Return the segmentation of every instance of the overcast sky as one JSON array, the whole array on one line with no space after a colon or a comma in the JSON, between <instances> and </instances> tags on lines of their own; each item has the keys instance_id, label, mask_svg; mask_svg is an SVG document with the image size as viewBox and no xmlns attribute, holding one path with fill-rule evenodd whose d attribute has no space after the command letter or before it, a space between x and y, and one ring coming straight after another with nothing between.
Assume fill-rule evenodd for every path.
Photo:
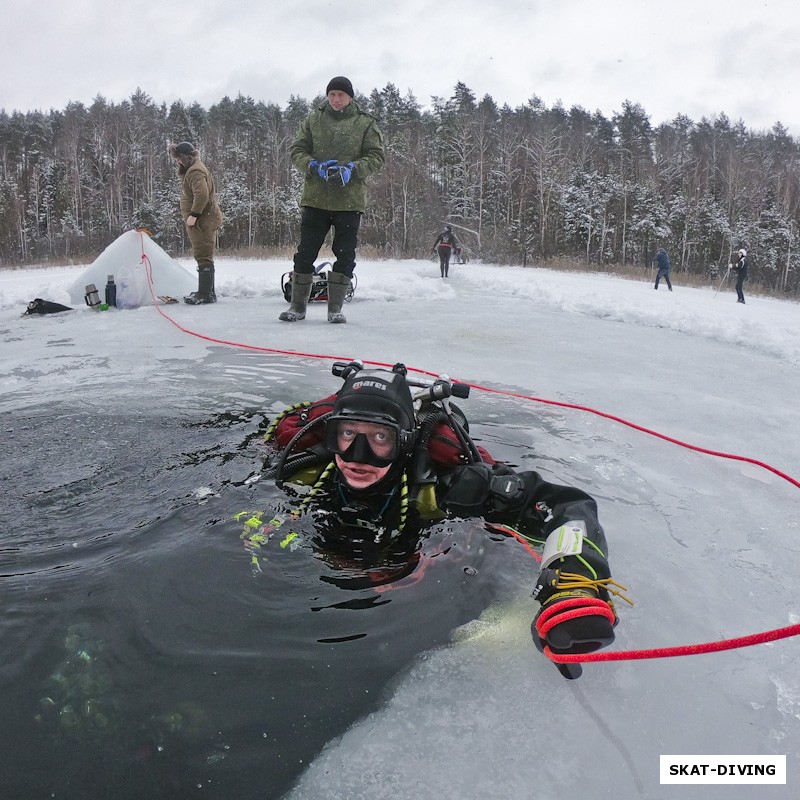
<instances>
[{"instance_id":1,"label":"overcast sky","mask_svg":"<svg viewBox=\"0 0 800 800\"><path fill-rule=\"evenodd\" d=\"M5 111L62 108L71 100L89 104L97 94L117 103L140 87L157 102L196 101L207 108L225 96L243 95L284 106L292 94L313 99L337 73L349 76L358 92L393 84L404 94L409 90L428 108L431 96L449 97L460 80L476 94L516 108L537 94L548 107L560 99L566 108L576 105L611 116L627 99L641 104L655 126L682 113L696 121L723 113L755 130L768 129L778 120L800 137L800 3L794 0L510 0L278 0L194 0L178 3L120 0L11 0L3 10L0 56L0 105Z\"/></svg>"}]
</instances>

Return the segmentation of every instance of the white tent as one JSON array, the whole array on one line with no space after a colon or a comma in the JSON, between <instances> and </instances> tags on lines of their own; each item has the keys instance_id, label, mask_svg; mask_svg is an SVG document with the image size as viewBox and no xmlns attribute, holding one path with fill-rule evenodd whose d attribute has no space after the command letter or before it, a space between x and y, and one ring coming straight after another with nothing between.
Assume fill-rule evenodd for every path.
<instances>
[{"instance_id":1,"label":"white tent","mask_svg":"<svg viewBox=\"0 0 800 800\"><path fill-rule=\"evenodd\" d=\"M171 296L179 299L197 288L197 276L190 273L172 258L143 230L135 230L124 233L105 249L69 288L71 302L76 305L83 304L87 285L95 284L102 302L108 276L113 275L116 286L117 308L132 308L153 303L148 278L150 274L156 296Z\"/></svg>"}]
</instances>

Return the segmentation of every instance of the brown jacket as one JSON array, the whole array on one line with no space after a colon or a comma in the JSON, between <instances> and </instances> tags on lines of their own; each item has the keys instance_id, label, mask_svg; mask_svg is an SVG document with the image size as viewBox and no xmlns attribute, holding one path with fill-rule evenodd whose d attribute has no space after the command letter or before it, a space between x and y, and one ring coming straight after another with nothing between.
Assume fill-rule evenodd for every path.
<instances>
[{"instance_id":1,"label":"brown jacket","mask_svg":"<svg viewBox=\"0 0 800 800\"><path fill-rule=\"evenodd\" d=\"M191 215L198 217L198 225L202 219L202 228L206 231L215 230L221 226L223 221L223 216L218 203L214 181L207 167L199 160L195 160L182 176L180 202L180 208L184 221Z\"/></svg>"}]
</instances>

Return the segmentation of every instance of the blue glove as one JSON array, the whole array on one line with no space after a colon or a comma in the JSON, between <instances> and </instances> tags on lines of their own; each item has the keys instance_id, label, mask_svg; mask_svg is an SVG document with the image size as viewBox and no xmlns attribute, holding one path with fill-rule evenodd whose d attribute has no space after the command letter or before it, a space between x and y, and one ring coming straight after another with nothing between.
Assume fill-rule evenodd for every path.
<instances>
[{"instance_id":1,"label":"blue glove","mask_svg":"<svg viewBox=\"0 0 800 800\"><path fill-rule=\"evenodd\" d=\"M350 161L347 165L336 163L332 166L328 168L327 175L328 182L336 186L343 186L350 182L355 165Z\"/></svg>"},{"instance_id":2,"label":"blue glove","mask_svg":"<svg viewBox=\"0 0 800 800\"><path fill-rule=\"evenodd\" d=\"M308 172L311 173L316 172L319 165L319 163L316 159L312 159L309 163L308 168Z\"/></svg>"},{"instance_id":3,"label":"blue glove","mask_svg":"<svg viewBox=\"0 0 800 800\"><path fill-rule=\"evenodd\" d=\"M317 164L317 172L320 178L324 180L329 180L329 176L328 172L330 168L337 164L337 160L327 160Z\"/></svg>"}]
</instances>

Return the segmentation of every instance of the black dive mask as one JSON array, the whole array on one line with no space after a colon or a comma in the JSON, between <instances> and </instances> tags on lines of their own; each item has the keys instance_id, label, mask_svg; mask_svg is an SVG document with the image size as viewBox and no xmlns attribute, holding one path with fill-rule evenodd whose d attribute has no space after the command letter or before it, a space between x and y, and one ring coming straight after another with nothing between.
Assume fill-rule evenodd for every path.
<instances>
[{"instance_id":1,"label":"black dive mask","mask_svg":"<svg viewBox=\"0 0 800 800\"><path fill-rule=\"evenodd\" d=\"M376 422L374 418L335 417L328 420L326 424L326 446L328 450L341 456L344 461L364 464L377 467L385 467L396 461L401 453L400 442L405 438L397 425L386 421Z\"/></svg>"}]
</instances>

